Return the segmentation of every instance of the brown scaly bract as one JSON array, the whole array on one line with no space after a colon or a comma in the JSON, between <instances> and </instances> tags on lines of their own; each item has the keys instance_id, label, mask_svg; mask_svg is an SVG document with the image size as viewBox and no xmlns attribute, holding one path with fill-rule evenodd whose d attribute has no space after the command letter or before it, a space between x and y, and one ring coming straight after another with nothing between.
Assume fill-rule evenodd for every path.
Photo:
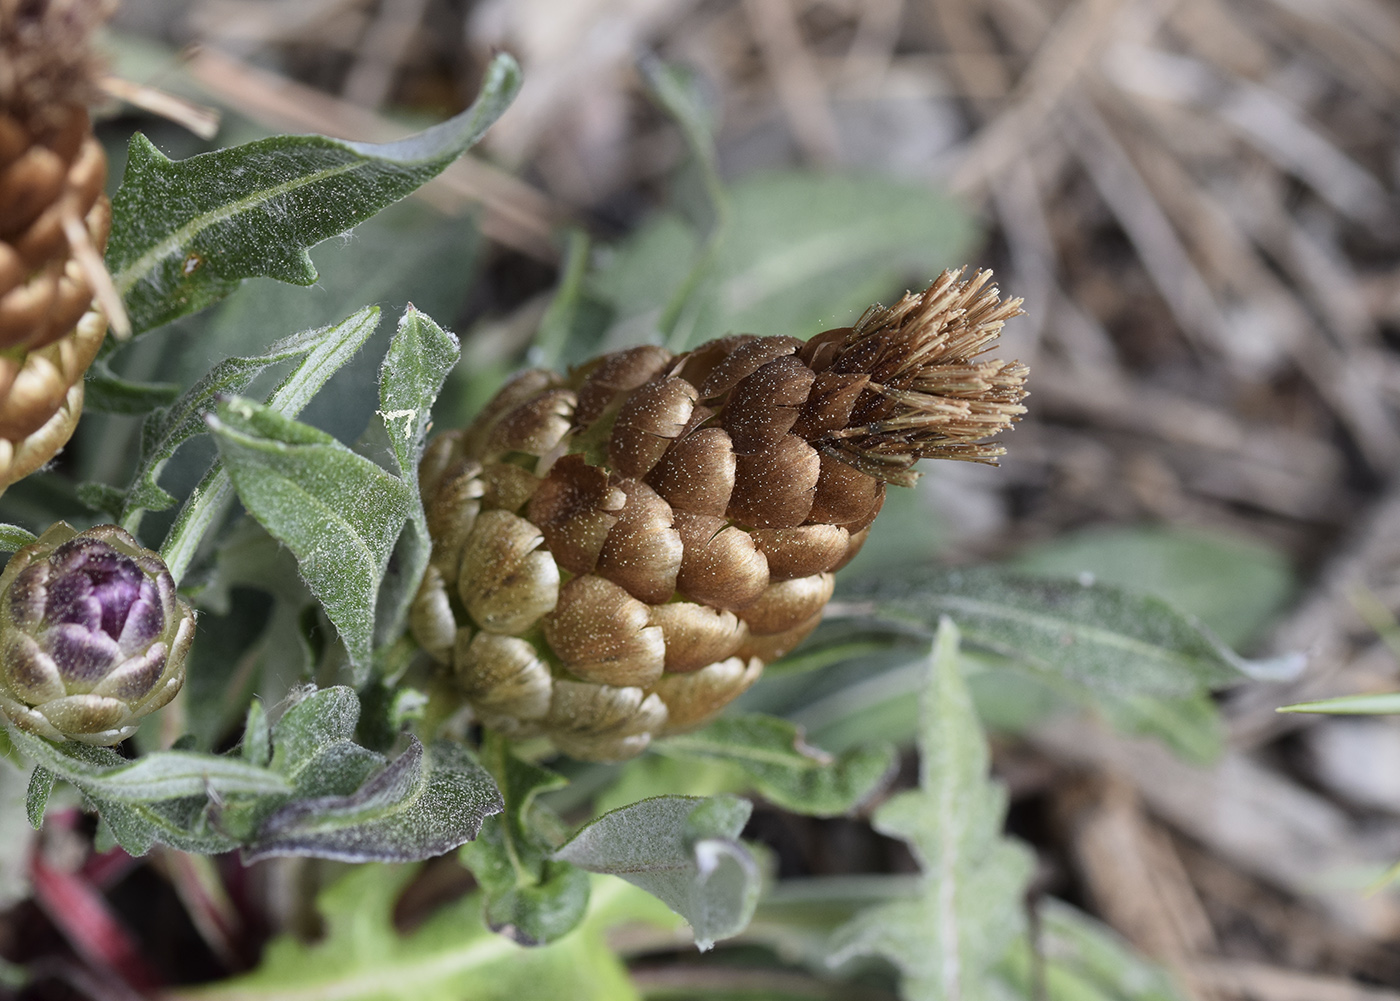
<instances>
[{"instance_id":1,"label":"brown scaly bract","mask_svg":"<svg viewBox=\"0 0 1400 1001\"><path fill-rule=\"evenodd\" d=\"M1027 368L1021 363L979 359L1022 300L1001 301L987 271L960 282L962 272L947 271L925 292L867 312L854 327L828 331L810 340L742 335L715 340L679 357L651 345L602 356L565 377L542 371L525 371L500 391L469 428L444 433L429 445L419 472L434 547L432 560L412 610L412 632L422 647L449 669L482 723L514 736L546 735L562 752L588 760L621 760L641 752L652 738L707 722L814 629L833 590L833 574L859 551L882 504L886 483L912 484L920 457L992 461L1005 450L986 441L1020 418Z\"/></svg>"},{"instance_id":2,"label":"brown scaly bract","mask_svg":"<svg viewBox=\"0 0 1400 1001\"><path fill-rule=\"evenodd\" d=\"M87 40L110 6L103 0L0 0L0 490L47 462L72 434L83 404L82 378L106 334L106 317L91 304L110 223L110 210L104 193L107 158L92 133L86 107L95 94L95 68Z\"/></svg>"}]
</instances>

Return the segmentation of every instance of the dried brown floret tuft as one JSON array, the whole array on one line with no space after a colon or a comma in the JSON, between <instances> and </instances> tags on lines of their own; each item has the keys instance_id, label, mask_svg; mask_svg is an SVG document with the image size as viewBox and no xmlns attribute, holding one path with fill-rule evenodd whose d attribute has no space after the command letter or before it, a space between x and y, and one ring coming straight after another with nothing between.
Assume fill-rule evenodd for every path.
<instances>
[{"instance_id":1,"label":"dried brown floret tuft","mask_svg":"<svg viewBox=\"0 0 1400 1001\"><path fill-rule=\"evenodd\" d=\"M546 734L565 754L610 761L638 754L653 737L702 725L756 680L764 664L787 654L816 627L833 590L834 572L856 555L882 505L886 483L912 484L920 457L992 461L1004 450L988 441L1023 414L1025 365L980 359L1007 319L1020 313L1020 299L1002 303L986 271L966 281L950 270L920 295L908 295L892 308L874 307L853 327L829 331L810 340L744 335L716 340L678 357L654 346L629 349L593 361L564 380L544 372L523 373L504 388L469 429L443 434L427 449L420 475L435 551L412 612L412 631L428 654L449 665L481 722L516 736Z\"/></svg>"}]
</instances>

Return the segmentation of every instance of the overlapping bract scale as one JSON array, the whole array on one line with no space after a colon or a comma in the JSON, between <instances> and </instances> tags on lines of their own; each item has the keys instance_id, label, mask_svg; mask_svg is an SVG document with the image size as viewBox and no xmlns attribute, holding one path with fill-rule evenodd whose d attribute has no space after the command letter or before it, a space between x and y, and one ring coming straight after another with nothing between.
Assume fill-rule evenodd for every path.
<instances>
[{"instance_id":1,"label":"overlapping bract scale","mask_svg":"<svg viewBox=\"0 0 1400 1001\"><path fill-rule=\"evenodd\" d=\"M544 734L565 754L614 761L640 753L653 737L703 725L756 680L765 664L791 651L815 628L833 591L833 574L857 553L882 505L886 483L912 483L911 466L922 456L989 461L1002 451L985 441L1023 413L1024 365L976 359L1020 304L1002 303L986 272L960 282L961 272L946 272L929 289L890 308L873 307L855 327L825 332L807 343L788 337L732 336L679 356L650 345L603 356L565 377L525 371L502 389L470 427L439 435L422 459L421 482L435 549L411 616L414 635L428 653L450 668L465 699L484 723L518 736Z\"/></svg>"}]
</instances>

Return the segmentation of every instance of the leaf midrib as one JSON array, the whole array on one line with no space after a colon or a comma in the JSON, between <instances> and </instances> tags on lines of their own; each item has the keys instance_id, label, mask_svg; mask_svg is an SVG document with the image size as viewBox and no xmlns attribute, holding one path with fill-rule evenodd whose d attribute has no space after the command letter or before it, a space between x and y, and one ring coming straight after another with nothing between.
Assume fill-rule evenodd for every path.
<instances>
[{"instance_id":1,"label":"leaf midrib","mask_svg":"<svg viewBox=\"0 0 1400 1001\"><path fill-rule=\"evenodd\" d=\"M368 161L361 159L307 175L303 175L269 188L265 188L197 215L176 229L114 276L114 283L119 294L124 296L162 260L177 253L198 234L209 228L257 205L302 187L346 173L366 165Z\"/></svg>"}]
</instances>

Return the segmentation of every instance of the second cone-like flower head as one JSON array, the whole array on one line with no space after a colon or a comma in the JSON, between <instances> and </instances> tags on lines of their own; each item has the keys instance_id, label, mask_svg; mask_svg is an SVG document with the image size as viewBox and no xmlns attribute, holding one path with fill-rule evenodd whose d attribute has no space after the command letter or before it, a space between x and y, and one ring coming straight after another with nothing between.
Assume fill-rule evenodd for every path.
<instances>
[{"instance_id":1,"label":"second cone-like flower head","mask_svg":"<svg viewBox=\"0 0 1400 1001\"><path fill-rule=\"evenodd\" d=\"M788 337L729 336L677 357L655 346L604 355L566 377L526 371L503 389L469 428L441 435L426 451L419 476L435 548L410 620L419 645L452 669L457 685L484 724L520 736L542 734L574 757L612 761L638 754L654 736L702 725L756 680L763 666L790 651L815 628L833 589L833 572L856 555L881 507L886 483L913 483L912 465L926 456L991 462L1003 449L986 441L1023 413L1025 365L978 358L1021 302L1002 302L985 271L966 281L948 271L923 293L869 311L857 324L802 341Z\"/></svg>"}]
</instances>

